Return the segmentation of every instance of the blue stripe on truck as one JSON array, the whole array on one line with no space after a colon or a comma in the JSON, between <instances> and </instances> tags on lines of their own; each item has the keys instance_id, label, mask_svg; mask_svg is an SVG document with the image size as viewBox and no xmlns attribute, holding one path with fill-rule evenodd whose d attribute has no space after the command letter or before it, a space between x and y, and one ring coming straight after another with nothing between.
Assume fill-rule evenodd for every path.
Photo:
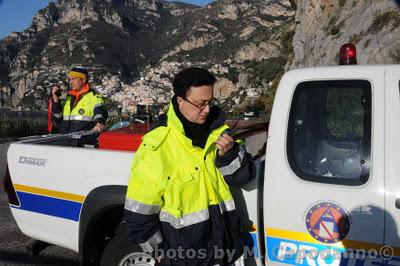
<instances>
[{"instance_id":1,"label":"blue stripe on truck","mask_svg":"<svg viewBox=\"0 0 400 266\"><path fill-rule=\"evenodd\" d=\"M21 205L20 207L10 205L14 208L48 215L67 219L75 221L79 221L80 211L81 211L82 203L50 197L34 194L17 191L17 194L20 201Z\"/></svg>"}]
</instances>

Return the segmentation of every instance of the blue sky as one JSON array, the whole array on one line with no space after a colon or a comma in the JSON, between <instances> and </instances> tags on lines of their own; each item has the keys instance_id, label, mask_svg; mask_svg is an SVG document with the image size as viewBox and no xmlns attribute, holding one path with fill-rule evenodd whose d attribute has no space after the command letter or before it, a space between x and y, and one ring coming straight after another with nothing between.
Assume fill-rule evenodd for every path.
<instances>
[{"instance_id":1,"label":"blue sky","mask_svg":"<svg viewBox=\"0 0 400 266\"><path fill-rule=\"evenodd\" d=\"M47 6L49 2L56 0L0 0L0 39L1 39L7 36L13 31L22 31L28 27L31 23L34 15L37 11ZM194 4L202 6L212 1L210 0L184 0L180 1Z\"/></svg>"}]
</instances>

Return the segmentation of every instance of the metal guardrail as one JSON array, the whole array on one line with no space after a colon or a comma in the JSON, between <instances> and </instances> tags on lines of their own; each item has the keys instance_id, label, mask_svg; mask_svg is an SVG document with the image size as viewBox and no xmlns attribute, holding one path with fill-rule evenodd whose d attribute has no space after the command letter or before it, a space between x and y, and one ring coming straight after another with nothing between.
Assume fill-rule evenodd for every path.
<instances>
[{"instance_id":1,"label":"metal guardrail","mask_svg":"<svg viewBox=\"0 0 400 266\"><path fill-rule=\"evenodd\" d=\"M0 138L13 138L46 133L47 129L47 115L43 112L31 111L33 112L17 112L5 110L1 109L0 114Z\"/></svg>"}]
</instances>

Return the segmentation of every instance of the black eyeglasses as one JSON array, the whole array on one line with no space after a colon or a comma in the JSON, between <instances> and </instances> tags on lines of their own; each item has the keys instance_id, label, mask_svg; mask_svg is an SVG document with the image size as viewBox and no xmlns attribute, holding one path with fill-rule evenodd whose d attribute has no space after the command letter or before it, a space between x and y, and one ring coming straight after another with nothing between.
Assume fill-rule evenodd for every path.
<instances>
[{"instance_id":1,"label":"black eyeglasses","mask_svg":"<svg viewBox=\"0 0 400 266\"><path fill-rule=\"evenodd\" d=\"M213 97L212 99L208 101L204 101L204 103L200 104L196 104L192 102L187 99L183 98L182 99L194 106L200 110L204 110L207 106L210 106L210 108L214 106L218 105L219 101L215 98Z\"/></svg>"}]
</instances>

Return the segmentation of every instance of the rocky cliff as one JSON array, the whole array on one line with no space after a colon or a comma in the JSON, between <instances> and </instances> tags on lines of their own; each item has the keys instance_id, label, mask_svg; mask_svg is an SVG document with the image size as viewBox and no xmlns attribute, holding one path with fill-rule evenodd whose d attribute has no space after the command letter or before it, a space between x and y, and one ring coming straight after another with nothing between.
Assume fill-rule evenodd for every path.
<instances>
[{"instance_id":1,"label":"rocky cliff","mask_svg":"<svg viewBox=\"0 0 400 266\"><path fill-rule=\"evenodd\" d=\"M65 82L66 73L71 66L81 65L90 69L93 85L111 101L121 104L125 110L134 112L137 105L166 104L171 96L171 79L183 67L194 65L210 69L219 79L215 92L229 110L250 101L269 106L278 80L285 70L308 66L337 64L337 55L340 45L350 41L358 47L359 64L400 63L399 8L395 0L220 0L203 7L179 3L153 0L60 0L39 11L35 16L30 27L21 33L14 33L0 41L0 107L10 107L14 109L46 109L50 85Z\"/></svg>"},{"instance_id":2,"label":"rocky cliff","mask_svg":"<svg viewBox=\"0 0 400 266\"><path fill-rule=\"evenodd\" d=\"M297 25L293 40L294 54L294 60L290 63L290 68L325 65L331 65L337 63L338 49L343 43L350 42L357 46L358 54L358 64L385 64L400 63L400 8L399 1L387 0L314 0L300 1L296 1L297 9L295 20Z\"/></svg>"}]
</instances>

